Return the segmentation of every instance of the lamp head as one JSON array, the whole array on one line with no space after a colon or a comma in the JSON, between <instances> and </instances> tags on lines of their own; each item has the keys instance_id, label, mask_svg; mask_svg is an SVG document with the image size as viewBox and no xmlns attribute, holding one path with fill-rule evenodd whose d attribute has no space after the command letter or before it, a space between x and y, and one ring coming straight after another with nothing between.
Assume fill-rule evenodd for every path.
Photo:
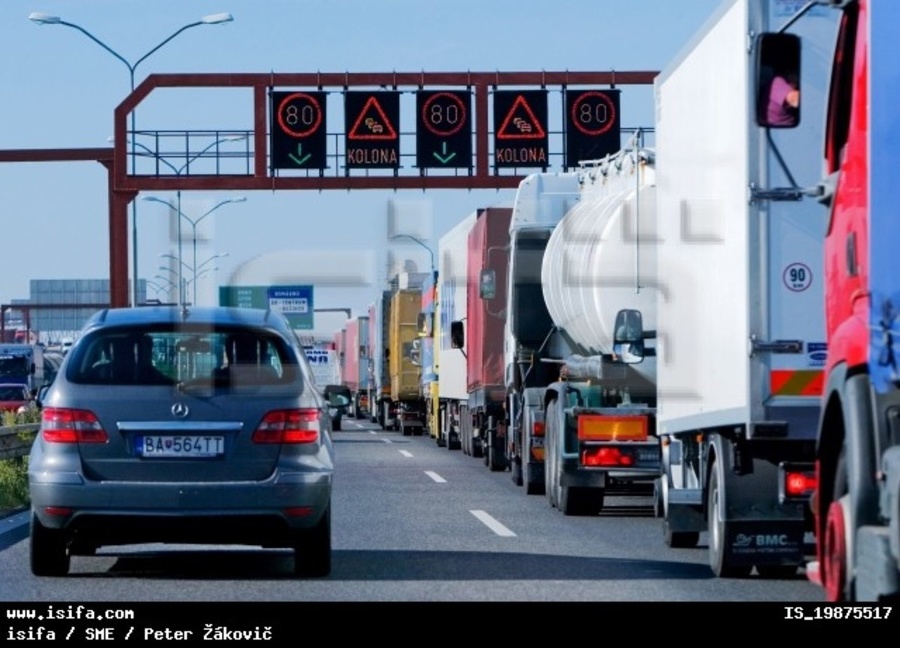
<instances>
[{"instance_id":1,"label":"lamp head","mask_svg":"<svg viewBox=\"0 0 900 648\"><path fill-rule=\"evenodd\" d=\"M60 17L40 12L32 12L28 18L32 21L39 25L48 24L58 24L62 21Z\"/></svg>"},{"instance_id":2,"label":"lamp head","mask_svg":"<svg viewBox=\"0 0 900 648\"><path fill-rule=\"evenodd\" d=\"M220 13L212 14L205 16L201 18L201 22L207 24L219 24L233 21L233 16L229 13Z\"/></svg>"}]
</instances>

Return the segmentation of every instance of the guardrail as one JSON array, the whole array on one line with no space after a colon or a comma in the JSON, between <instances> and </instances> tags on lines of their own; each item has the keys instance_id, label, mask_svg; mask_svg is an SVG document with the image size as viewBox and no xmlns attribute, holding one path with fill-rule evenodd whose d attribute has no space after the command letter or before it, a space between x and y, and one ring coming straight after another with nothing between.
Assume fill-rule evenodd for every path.
<instances>
[{"instance_id":1,"label":"guardrail","mask_svg":"<svg viewBox=\"0 0 900 648\"><path fill-rule=\"evenodd\" d=\"M30 424L23 424L11 426L0 427L0 460L27 456L30 452L34 437L39 428L39 423L34 423Z\"/></svg>"}]
</instances>

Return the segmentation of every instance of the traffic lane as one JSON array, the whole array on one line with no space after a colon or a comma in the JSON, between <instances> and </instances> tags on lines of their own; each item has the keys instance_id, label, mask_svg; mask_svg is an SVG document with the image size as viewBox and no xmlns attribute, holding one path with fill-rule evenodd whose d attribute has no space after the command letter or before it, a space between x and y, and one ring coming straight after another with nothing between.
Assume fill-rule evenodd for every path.
<instances>
[{"instance_id":1,"label":"traffic lane","mask_svg":"<svg viewBox=\"0 0 900 648\"><path fill-rule=\"evenodd\" d=\"M818 590L801 579L781 581L714 579L706 563L706 550L673 550L663 546L659 521L646 516L577 518L563 516L540 496L528 496L512 483L509 473L491 473L480 460L440 448L428 437L406 437L363 424L354 432L335 433L339 471L336 476L333 569L330 578L299 581L290 576L290 552L252 548L136 546L73 560L74 575L64 579L36 579L27 570L27 532L0 552L0 566L8 576L0 586L0 598L11 600L129 600L478 601L772 601L820 601ZM482 511L516 535L500 536L472 511ZM442 477L436 482L428 473Z\"/></svg>"},{"instance_id":2,"label":"traffic lane","mask_svg":"<svg viewBox=\"0 0 900 648\"><path fill-rule=\"evenodd\" d=\"M639 496L609 497L607 509L597 516L579 517L565 516L550 505L544 496L529 496L512 482L510 472L490 472L480 460L438 447L428 438L411 438L378 432L378 436L387 435L419 461L425 475L433 482L431 475L438 475L448 490L420 488L415 499L406 501L411 513L408 520L420 520L427 529L419 535L429 539L431 548L454 552L490 552L495 561L500 553L519 550L522 545L495 539L496 531L482 521L483 531L463 522L467 515L486 516L502 525L504 531L500 538L513 537L524 541L528 558L514 562L505 576L496 575L505 567L488 570L498 578L593 578L601 580L609 577L639 580L643 578L692 579L704 582L711 600L729 600L729 591L738 581L714 579L708 565L704 534L697 549L670 549L664 545L661 522L652 515L652 498ZM778 581L753 576L739 583L746 600L768 600L801 596L801 600L821 600L820 592L801 575ZM380 486L379 493L390 493L396 486L405 491L419 483L411 471L411 481ZM453 517L461 530L454 533L429 532ZM673 590L664 600L692 600L700 594ZM538 571L522 567L536 559ZM359 494L379 501L379 494ZM389 528L380 539L391 538ZM390 451L385 457L398 460Z\"/></svg>"}]
</instances>

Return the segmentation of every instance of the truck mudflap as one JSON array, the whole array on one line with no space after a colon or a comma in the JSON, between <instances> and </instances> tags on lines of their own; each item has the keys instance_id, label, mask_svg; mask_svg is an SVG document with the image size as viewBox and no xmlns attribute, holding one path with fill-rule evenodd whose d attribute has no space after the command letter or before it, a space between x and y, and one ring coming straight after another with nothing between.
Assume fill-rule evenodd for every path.
<instances>
[{"instance_id":1,"label":"truck mudflap","mask_svg":"<svg viewBox=\"0 0 900 648\"><path fill-rule=\"evenodd\" d=\"M749 574L751 568L755 565L762 576L770 575L785 576L795 573L798 567L805 565L808 554L808 548L805 540L806 532L802 521L780 521L769 519L762 520L745 520L733 521L725 527L721 546L723 564L737 569L735 573L727 569L723 576L732 575L736 576Z\"/></svg>"}]
</instances>

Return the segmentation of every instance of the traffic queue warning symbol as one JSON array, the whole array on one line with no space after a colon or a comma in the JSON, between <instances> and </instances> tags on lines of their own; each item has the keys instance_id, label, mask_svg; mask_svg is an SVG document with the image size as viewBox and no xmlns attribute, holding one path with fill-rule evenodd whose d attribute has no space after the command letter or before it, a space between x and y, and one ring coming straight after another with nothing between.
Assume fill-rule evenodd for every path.
<instances>
[{"instance_id":1,"label":"traffic queue warning symbol","mask_svg":"<svg viewBox=\"0 0 900 648\"><path fill-rule=\"evenodd\" d=\"M420 168L472 168L472 129L470 116L471 91L420 91L416 93L417 113L416 140L416 166Z\"/></svg>"},{"instance_id":2,"label":"traffic queue warning symbol","mask_svg":"<svg viewBox=\"0 0 900 648\"><path fill-rule=\"evenodd\" d=\"M580 161L600 159L621 149L619 105L620 91L614 89L596 90L566 91L566 167L571 168L577 167Z\"/></svg>"},{"instance_id":3,"label":"traffic queue warning symbol","mask_svg":"<svg viewBox=\"0 0 900 648\"><path fill-rule=\"evenodd\" d=\"M326 141L325 112L326 92L291 92L279 91L271 93L271 168L276 169L323 169L327 167L326 158L327 146Z\"/></svg>"},{"instance_id":4,"label":"traffic queue warning symbol","mask_svg":"<svg viewBox=\"0 0 900 648\"><path fill-rule=\"evenodd\" d=\"M399 124L399 92L345 92L345 135L346 167L351 168L399 168L399 136L395 125Z\"/></svg>"},{"instance_id":5,"label":"traffic queue warning symbol","mask_svg":"<svg viewBox=\"0 0 900 648\"><path fill-rule=\"evenodd\" d=\"M547 119L547 90L536 90L534 91L494 91L494 161L496 167L539 167L546 168L548 164L548 138L545 126Z\"/></svg>"}]
</instances>

